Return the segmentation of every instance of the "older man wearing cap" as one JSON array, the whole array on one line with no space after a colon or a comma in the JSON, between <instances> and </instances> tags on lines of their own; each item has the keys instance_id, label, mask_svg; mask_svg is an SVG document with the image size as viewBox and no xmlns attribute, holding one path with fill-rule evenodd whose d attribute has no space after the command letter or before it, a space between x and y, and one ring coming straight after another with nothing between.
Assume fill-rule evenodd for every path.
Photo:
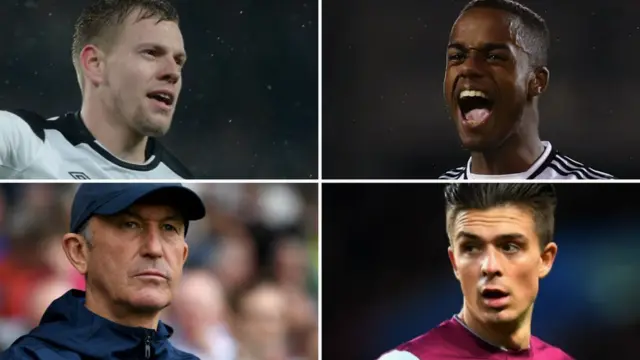
<instances>
[{"instance_id":1,"label":"older man wearing cap","mask_svg":"<svg viewBox=\"0 0 640 360\"><path fill-rule=\"evenodd\" d=\"M51 304L45 313L38 327L16 341L0 358L8 359L197 359L197 357L176 349L168 342L173 330L159 320L160 312L171 303L174 290L182 275L182 269L188 254L188 247L185 241L189 221L201 219L205 214L203 203L195 193L179 184L125 183L120 184L112 183L106 184L90 183L79 186L72 207L70 232L63 237L62 245L69 261L86 279L86 292L71 290Z\"/></svg>"}]
</instances>

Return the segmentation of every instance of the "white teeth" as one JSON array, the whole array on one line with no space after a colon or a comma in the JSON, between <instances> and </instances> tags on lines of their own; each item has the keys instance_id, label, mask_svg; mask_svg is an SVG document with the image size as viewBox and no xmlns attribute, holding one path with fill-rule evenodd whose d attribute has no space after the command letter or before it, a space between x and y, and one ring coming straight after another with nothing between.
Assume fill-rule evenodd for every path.
<instances>
[{"instance_id":1,"label":"white teeth","mask_svg":"<svg viewBox=\"0 0 640 360\"><path fill-rule=\"evenodd\" d=\"M484 92L476 90L463 90L460 94L459 98L474 97L482 97L480 98L488 99L488 97Z\"/></svg>"},{"instance_id":2,"label":"white teeth","mask_svg":"<svg viewBox=\"0 0 640 360\"><path fill-rule=\"evenodd\" d=\"M161 101L167 103L165 104L170 104L172 101L171 97L169 94L163 93L155 93L154 96L157 99Z\"/></svg>"}]
</instances>

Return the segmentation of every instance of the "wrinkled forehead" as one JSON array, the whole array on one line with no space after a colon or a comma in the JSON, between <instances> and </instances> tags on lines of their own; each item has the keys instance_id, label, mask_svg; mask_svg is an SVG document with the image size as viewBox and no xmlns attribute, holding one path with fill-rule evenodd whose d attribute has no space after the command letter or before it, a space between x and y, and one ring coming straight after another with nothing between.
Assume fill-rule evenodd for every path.
<instances>
[{"instance_id":1,"label":"wrinkled forehead","mask_svg":"<svg viewBox=\"0 0 640 360\"><path fill-rule=\"evenodd\" d=\"M532 212L527 208L523 206L512 204L507 204L487 209L468 209L453 211L449 214L451 225L451 235L454 241L462 234L473 234L488 240L506 234L518 234L530 237L535 231L535 221Z\"/></svg>"},{"instance_id":2,"label":"wrinkled forehead","mask_svg":"<svg viewBox=\"0 0 640 360\"><path fill-rule=\"evenodd\" d=\"M487 44L504 44L511 48L522 48L522 44L518 37L520 22L518 18L502 10L486 8L471 9L464 13L457 19L452 28L449 39L449 43L457 43L468 47L481 48Z\"/></svg>"}]
</instances>

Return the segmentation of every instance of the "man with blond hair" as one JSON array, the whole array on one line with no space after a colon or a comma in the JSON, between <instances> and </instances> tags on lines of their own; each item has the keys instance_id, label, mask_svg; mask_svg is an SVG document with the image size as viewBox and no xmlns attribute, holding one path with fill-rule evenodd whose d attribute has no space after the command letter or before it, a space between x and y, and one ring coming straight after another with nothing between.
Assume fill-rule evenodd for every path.
<instances>
[{"instance_id":1,"label":"man with blond hair","mask_svg":"<svg viewBox=\"0 0 640 360\"><path fill-rule=\"evenodd\" d=\"M166 0L96 0L82 12L76 23L72 49L73 62L82 94L81 110L47 119L33 112L24 110L0 111L0 178L35 179L174 179L193 177L187 168L155 139L169 130L182 86L182 71L186 58L177 10Z\"/></svg>"}]
</instances>

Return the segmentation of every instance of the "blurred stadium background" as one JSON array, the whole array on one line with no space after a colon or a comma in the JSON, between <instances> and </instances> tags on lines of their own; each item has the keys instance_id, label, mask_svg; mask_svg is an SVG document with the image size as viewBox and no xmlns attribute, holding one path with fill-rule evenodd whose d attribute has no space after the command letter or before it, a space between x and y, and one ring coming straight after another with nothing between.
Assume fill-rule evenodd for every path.
<instances>
[{"instance_id":1,"label":"blurred stadium background","mask_svg":"<svg viewBox=\"0 0 640 360\"><path fill-rule=\"evenodd\" d=\"M215 1L171 0L180 13L182 33L189 59L183 73L183 87L171 130L162 140L192 171L197 178L252 179L308 179L318 177L318 2L290 0L272 2L258 2L249 0ZM0 4L0 40L2 44L0 55L0 109L25 108L49 117L80 109L81 97L71 59L71 45L74 22L88 1L66 0L2 0ZM204 147L208 156L201 156Z\"/></svg>"},{"instance_id":2,"label":"blurred stadium background","mask_svg":"<svg viewBox=\"0 0 640 360\"><path fill-rule=\"evenodd\" d=\"M446 57L446 47L451 27L467 0L431 1L408 0L386 1L349 0L323 2L323 178L435 178L448 170L465 164L469 154L462 149L454 125L445 108L442 88ZM608 172L620 178L640 179L640 160L635 136L640 129L636 120L640 107L635 95L636 79L640 78L640 67L631 65L640 55L640 2L635 0L598 1L520 0L546 19L552 38L549 63L550 81L548 90L541 98L541 137L569 156L599 170Z\"/></svg>"},{"instance_id":3,"label":"blurred stadium background","mask_svg":"<svg viewBox=\"0 0 640 360\"><path fill-rule=\"evenodd\" d=\"M273 344L286 343L288 353L286 359L309 360L317 359L318 257L317 184L189 184L205 201L208 213L206 218L191 225L187 239L190 246L190 253L181 285L172 305L163 312L162 318L177 331L171 340L177 347L196 353L203 360L233 360L241 347L252 348L264 353L266 359ZM36 325L50 302L71 288L84 289L84 280L68 262L60 245L61 236L67 232L70 208L76 186L67 184L1 184L0 189L0 351ZM265 286L246 286L257 282Z\"/></svg>"},{"instance_id":4,"label":"blurred stadium background","mask_svg":"<svg viewBox=\"0 0 640 360\"><path fill-rule=\"evenodd\" d=\"M406 341L426 332L459 311L462 305L462 295L448 260L442 184L324 184L323 189L322 241L323 245L322 339L323 358L335 360L370 360ZM560 347L579 360L638 360L637 340L640 336L640 248L638 237L640 233L640 184L559 184L557 188L559 199L556 220L555 240L559 248L558 256L550 275L542 281L533 316L533 334L552 344Z\"/></svg>"}]
</instances>

